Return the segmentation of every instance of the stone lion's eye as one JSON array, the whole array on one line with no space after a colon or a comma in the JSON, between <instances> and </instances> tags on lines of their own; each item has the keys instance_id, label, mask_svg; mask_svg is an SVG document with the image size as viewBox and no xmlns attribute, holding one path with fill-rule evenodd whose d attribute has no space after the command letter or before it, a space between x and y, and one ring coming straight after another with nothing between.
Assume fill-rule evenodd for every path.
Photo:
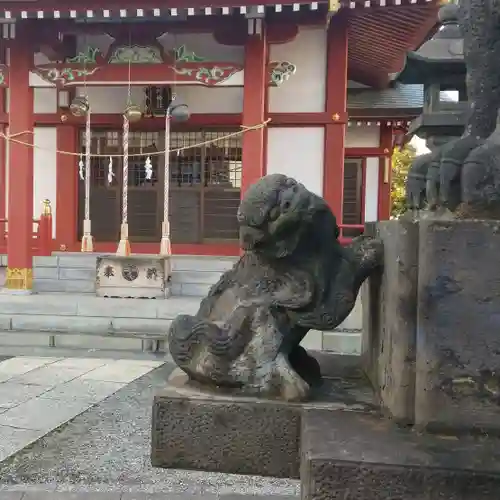
<instances>
[{"instance_id":1,"label":"stone lion's eye","mask_svg":"<svg viewBox=\"0 0 500 500\"><path fill-rule=\"evenodd\" d=\"M285 201L283 204L283 210L288 210L290 208L291 204L289 201Z\"/></svg>"}]
</instances>

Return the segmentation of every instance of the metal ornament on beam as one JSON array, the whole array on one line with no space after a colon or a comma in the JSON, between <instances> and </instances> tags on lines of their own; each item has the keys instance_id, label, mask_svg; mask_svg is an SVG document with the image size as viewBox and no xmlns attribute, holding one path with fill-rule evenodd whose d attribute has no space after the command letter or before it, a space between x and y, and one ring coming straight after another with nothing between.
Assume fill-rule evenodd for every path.
<instances>
[{"instance_id":1,"label":"metal ornament on beam","mask_svg":"<svg viewBox=\"0 0 500 500\"><path fill-rule=\"evenodd\" d=\"M78 96L73 99L70 105L70 111L73 116L79 117L83 117L88 113L89 109L89 104L88 99L84 96Z\"/></svg>"},{"instance_id":2,"label":"metal ornament on beam","mask_svg":"<svg viewBox=\"0 0 500 500\"><path fill-rule=\"evenodd\" d=\"M133 104L129 104L126 108L124 112L124 116L127 118L130 123L133 123L139 121L142 117L142 113L141 108L137 105Z\"/></svg>"}]
</instances>

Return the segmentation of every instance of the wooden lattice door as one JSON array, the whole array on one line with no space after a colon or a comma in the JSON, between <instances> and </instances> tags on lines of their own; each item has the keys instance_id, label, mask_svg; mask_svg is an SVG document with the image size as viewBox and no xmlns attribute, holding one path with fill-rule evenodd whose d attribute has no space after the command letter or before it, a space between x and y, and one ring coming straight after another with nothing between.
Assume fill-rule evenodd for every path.
<instances>
[{"instance_id":1,"label":"wooden lattice door","mask_svg":"<svg viewBox=\"0 0 500 500\"><path fill-rule=\"evenodd\" d=\"M172 130L171 136L169 210L172 243L200 243L204 241L234 241L238 239L238 230L236 214L240 199L241 173L241 135L229 136L233 130L217 131L212 130L182 131ZM131 131L129 141L128 216L130 241L159 242L161 237L161 224L163 217L164 155L154 154L165 149L164 132L149 132ZM114 175L110 177L108 155L122 154L122 131L94 131L92 135L91 152L102 156L91 158L90 214L92 223L92 233L96 241L117 242L119 238L122 213L122 159L114 157L112 161L112 171ZM81 239L85 197L84 180L79 183L79 235ZM147 175L146 163L148 156L151 163L151 177ZM80 139L84 145L83 134Z\"/></svg>"},{"instance_id":2,"label":"wooden lattice door","mask_svg":"<svg viewBox=\"0 0 500 500\"><path fill-rule=\"evenodd\" d=\"M219 131L210 131L205 133L205 140L216 141L206 146L203 181L203 239L210 241L232 241L238 239L239 233L236 214L240 202L242 167L242 146L241 135L227 137L230 133Z\"/></svg>"},{"instance_id":3,"label":"wooden lattice door","mask_svg":"<svg viewBox=\"0 0 500 500\"><path fill-rule=\"evenodd\" d=\"M105 132L94 132L91 139L91 153L105 156L91 157L90 198L90 217L92 225L92 234L96 241L118 241L120 228L121 187L119 182L120 176L110 176L109 164L111 160L106 155L121 154L121 134L116 131L107 131ZM82 236L85 201L85 180L79 179L79 217L78 232L80 240ZM112 158L112 168L115 173L120 169L121 163L118 158ZM82 155L85 155L83 131L80 140ZM86 170L82 169L83 175Z\"/></svg>"},{"instance_id":4,"label":"wooden lattice door","mask_svg":"<svg viewBox=\"0 0 500 500\"><path fill-rule=\"evenodd\" d=\"M131 241L146 242L159 242L161 237L161 231L163 196L163 155L155 154L163 149L163 135L158 132L131 132L129 143L128 205L129 237ZM149 168L145 165L149 162Z\"/></svg>"},{"instance_id":5,"label":"wooden lattice door","mask_svg":"<svg viewBox=\"0 0 500 500\"><path fill-rule=\"evenodd\" d=\"M236 215L240 200L241 172L241 136L226 137L234 131L201 130L197 131L181 132L173 131L171 135L170 180L170 219L173 243L198 243L206 241L233 241L238 239L238 229Z\"/></svg>"}]
</instances>

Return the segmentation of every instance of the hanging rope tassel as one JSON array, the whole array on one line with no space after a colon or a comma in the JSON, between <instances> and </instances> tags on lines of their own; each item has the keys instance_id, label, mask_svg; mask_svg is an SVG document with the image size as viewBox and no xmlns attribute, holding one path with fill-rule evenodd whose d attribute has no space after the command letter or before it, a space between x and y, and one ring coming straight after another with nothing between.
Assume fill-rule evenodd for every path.
<instances>
[{"instance_id":1,"label":"hanging rope tassel","mask_svg":"<svg viewBox=\"0 0 500 500\"><path fill-rule=\"evenodd\" d=\"M80 180L84 180L84 166L83 157L84 156L80 155L80 159L78 164L79 170L79 174Z\"/></svg>"},{"instance_id":2,"label":"hanging rope tassel","mask_svg":"<svg viewBox=\"0 0 500 500\"><path fill-rule=\"evenodd\" d=\"M151 160L152 159L148 156L146 159L144 167L145 171L145 179L147 180L151 180L152 178L153 172L153 168Z\"/></svg>"},{"instance_id":3,"label":"hanging rope tassel","mask_svg":"<svg viewBox=\"0 0 500 500\"><path fill-rule=\"evenodd\" d=\"M115 177L115 175L113 171L113 160L111 156L109 157L108 172L107 178L108 184L108 186L111 186L113 181L113 177Z\"/></svg>"},{"instance_id":4,"label":"hanging rope tassel","mask_svg":"<svg viewBox=\"0 0 500 500\"><path fill-rule=\"evenodd\" d=\"M122 211L122 219L120 239L117 250L116 255L121 256L128 256L131 254L131 250L128 235L128 162L129 158L128 154L129 150L129 121L126 115L124 113L123 120L123 166Z\"/></svg>"},{"instance_id":5,"label":"hanging rope tassel","mask_svg":"<svg viewBox=\"0 0 500 500\"><path fill-rule=\"evenodd\" d=\"M91 157L91 134L90 121L91 113L89 108L86 115L85 142L85 215L83 223L83 234L81 246L81 252L93 252L93 239L91 233L90 206L90 199L91 163L90 165Z\"/></svg>"},{"instance_id":6,"label":"hanging rope tassel","mask_svg":"<svg viewBox=\"0 0 500 500\"><path fill-rule=\"evenodd\" d=\"M162 236L160 246L160 255L164 257L171 257L170 225L169 222L169 178L170 174L169 170L170 156L170 115L167 110L165 121L165 144L164 167L164 210L162 228ZM166 262L165 269L166 275L170 276L171 269L170 264L170 259L168 259L168 265Z\"/></svg>"}]
</instances>

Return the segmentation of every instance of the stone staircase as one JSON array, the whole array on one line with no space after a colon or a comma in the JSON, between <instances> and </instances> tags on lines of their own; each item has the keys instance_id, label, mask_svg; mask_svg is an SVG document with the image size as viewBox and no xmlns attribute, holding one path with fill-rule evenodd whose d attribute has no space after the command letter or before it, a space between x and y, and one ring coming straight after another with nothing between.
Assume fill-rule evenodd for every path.
<instances>
[{"instance_id":1,"label":"stone staircase","mask_svg":"<svg viewBox=\"0 0 500 500\"><path fill-rule=\"evenodd\" d=\"M88 254L59 252L49 257L34 257L34 279L33 288L36 293L66 293L95 294L96 257L100 254L92 253ZM203 297L209 289L219 278L222 272L232 267L237 258L233 257L203 256L187 256L177 255L172 257L172 295L180 296Z\"/></svg>"},{"instance_id":2,"label":"stone staircase","mask_svg":"<svg viewBox=\"0 0 500 500\"><path fill-rule=\"evenodd\" d=\"M106 350L138 352L165 352L164 340L171 320L181 313L194 314L199 306L199 297L172 297L166 300L122 299L102 298L87 294L78 294L47 293L22 296L0 295L0 346L9 346L13 348L48 348L86 350Z\"/></svg>"},{"instance_id":3,"label":"stone staircase","mask_svg":"<svg viewBox=\"0 0 500 500\"><path fill-rule=\"evenodd\" d=\"M123 352L124 356L145 354L156 356L166 354L165 336L172 319L179 313L193 314L197 309L200 300L225 270L229 269L236 261L235 257L175 255L172 259L172 298L165 300L130 299L109 299L95 296L95 280L96 254L88 254L59 252L49 257L34 257L34 294L30 296L0 295L0 350L11 355L61 355L78 355L99 352L104 356L104 351ZM341 353L356 354L360 352L361 306L359 302L350 317L333 332L311 331L303 341L304 347L317 350L326 350Z\"/></svg>"}]
</instances>

